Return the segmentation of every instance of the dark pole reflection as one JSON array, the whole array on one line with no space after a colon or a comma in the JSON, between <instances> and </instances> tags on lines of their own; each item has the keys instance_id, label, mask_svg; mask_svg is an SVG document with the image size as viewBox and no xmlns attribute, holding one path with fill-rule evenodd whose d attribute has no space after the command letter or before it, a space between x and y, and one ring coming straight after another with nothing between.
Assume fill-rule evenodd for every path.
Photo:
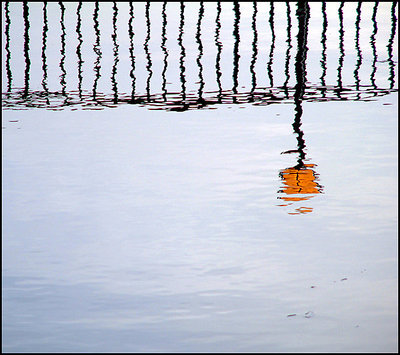
<instances>
[{"instance_id":1,"label":"dark pole reflection","mask_svg":"<svg viewBox=\"0 0 400 355\"><path fill-rule=\"evenodd\" d=\"M327 69L326 62L327 58L326 53L327 47L326 43L327 39L327 36L326 36L328 24L326 10L326 3L324 0L322 3L323 26L322 34L321 35L322 53L322 57L320 62L321 64L322 70L322 74L320 78L322 87L321 90L322 97L326 98L326 84L325 80Z\"/></svg>"},{"instance_id":2,"label":"dark pole reflection","mask_svg":"<svg viewBox=\"0 0 400 355\"><path fill-rule=\"evenodd\" d=\"M146 3L145 11L146 25L147 33L146 31L146 36L144 44L144 48L147 60L147 63L146 68L148 72L148 75L146 83L146 91L147 101L150 101L151 94L150 91L150 86L151 78L153 73L151 67L152 69L152 64L151 57L149 49L150 33L151 28L150 17L150 3L148 0Z\"/></svg>"},{"instance_id":3,"label":"dark pole reflection","mask_svg":"<svg viewBox=\"0 0 400 355\"><path fill-rule=\"evenodd\" d=\"M42 42L42 50L41 54L42 58L42 68L43 72L42 85L46 98L46 103L49 104L48 93L47 81L48 77L47 68L47 59L46 55L47 43L48 21L47 16L47 2L46 0L43 4L43 21Z\"/></svg>"},{"instance_id":4,"label":"dark pole reflection","mask_svg":"<svg viewBox=\"0 0 400 355\"><path fill-rule=\"evenodd\" d=\"M76 51L76 52L78 59L78 90L79 98L82 99L82 82L83 78L82 73L82 66L84 62L82 59L82 51L83 39L81 29L81 14L82 2L81 0L78 4L77 9L77 23L76 30L78 41L78 45Z\"/></svg>"},{"instance_id":5,"label":"dark pole reflection","mask_svg":"<svg viewBox=\"0 0 400 355\"><path fill-rule=\"evenodd\" d=\"M186 95L186 87L185 68L184 64L185 54L185 49L183 45L183 39L184 19L184 15L185 5L183 1L181 1L180 4L180 21L179 30L178 43L181 50L179 64L180 62L180 73L181 89L181 93L182 103L185 107Z\"/></svg>"},{"instance_id":6,"label":"dark pole reflection","mask_svg":"<svg viewBox=\"0 0 400 355\"><path fill-rule=\"evenodd\" d=\"M375 81L375 76L377 68L376 66L377 60L377 53L375 39L378 29L376 18L378 6L379 2L376 2L374 7L373 10L372 18L373 26L373 32L370 38L370 41L372 48L373 55L372 70L370 78L371 79L371 83L374 89L378 88L377 87Z\"/></svg>"},{"instance_id":7,"label":"dark pole reflection","mask_svg":"<svg viewBox=\"0 0 400 355\"><path fill-rule=\"evenodd\" d=\"M389 39L389 42L387 46L388 50L388 56L389 70L390 74L389 75L390 89L394 89L395 79L395 65L393 59L393 43L396 32L396 26L397 22L396 13L396 7L397 3L396 1L392 3L391 12L391 31Z\"/></svg>"},{"instance_id":8,"label":"dark pole reflection","mask_svg":"<svg viewBox=\"0 0 400 355\"><path fill-rule=\"evenodd\" d=\"M11 61L10 40L10 32L9 34L11 21L9 13L9 1L5 1L5 28L6 42L5 46L6 54L6 62L7 84L7 91L9 92L11 91L12 83L12 74L10 61Z\"/></svg>"},{"instance_id":9,"label":"dark pole reflection","mask_svg":"<svg viewBox=\"0 0 400 355\"><path fill-rule=\"evenodd\" d=\"M199 83L198 96L198 100L197 100L200 105L204 105L203 92L204 87L203 68L201 60L203 55L203 45L201 39L201 22L204 15L204 5L203 1L200 1L200 5L199 10L197 26L196 39L198 46L199 53L197 58L196 61L199 68Z\"/></svg>"},{"instance_id":10,"label":"dark pole reflection","mask_svg":"<svg viewBox=\"0 0 400 355\"><path fill-rule=\"evenodd\" d=\"M296 14L298 18L298 33L297 37L298 41L298 51L297 51L295 67L296 81L294 97L295 107L295 119L293 125L294 131L297 135L298 149L299 156L297 168L298 170L304 166L305 151L304 153L305 143L303 137L303 133L301 129L301 117L303 112L302 105L302 100L305 92L306 74L306 63L308 47L307 46L308 25L309 15L309 6L307 2L301 3L299 2Z\"/></svg>"},{"instance_id":11,"label":"dark pole reflection","mask_svg":"<svg viewBox=\"0 0 400 355\"><path fill-rule=\"evenodd\" d=\"M276 38L274 30L274 3L270 2L269 22L271 31L271 44L269 56L269 61L267 66L269 79L271 88L274 87L273 76L273 72L272 68L274 51L275 45L275 38Z\"/></svg>"},{"instance_id":12,"label":"dark pole reflection","mask_svg":"<svg viewBox=\"0 0 400 355\"><path fill-rule=\"evenodd\" d=\"M130 77L132 80L131 103L135 102L136 81L135 70L135 64L134 46L134 42L133 40L135 35L133 29L134 12L133 3L129 1L129 13L128 30L129 40L130 42L129 51L131 63Z\"/></svg>"},{"instance_id":13,"label":"dark pole reflection","mask_svg":"<svg viewBox=\"0 0 400 355\"><path fill-rule=\"evenodd\" d=\"M288 45L286 53L285 68L285 76L286 78L284 84L284 89L286 98L289 98L288 84L290 79L289 69L290 59L290 51L292 47L291 42L291 26L292 28L291 21L291 17L290 2L286 0L287 12L287 39L286 41Z\"/></svg>"},{"instance_id":14,"label":"dark pole reflection","mask_svg":"<svg viewBox=\"0 0 400 355\"><path fill-rule=\"evenodd\" d=\"M162 74L162 80L163 78L162 84L163 98L164 102L167 101L166 79L166 75L168 63L167 59L169 54L167 49L166 44L167 39L166 34L167 19L166 8L167 2L165 1L163 2L162 13L162 32L161 36L162 38L161 47L164 54L163 65L164 63Z\"/></svg>"},{"instance_id":15,"label":"dark pole reflection","mask_svg":"<svg viewBox=\"0 0 400 355\"><path fill-rule=\"evenodd\" d=\"M65 59L66 57L65 52L65 48L66 44L65 39L66 34L65 27L64 19L65 17L65 7L63 3L59 1L59 4L61 12L60 22L61 26L61 49L60 51L61 55L60 66L61 72L60 79L60 83L62 90L62 95L66 97L66 80Z\"/></svg>"},{"instance_id":16,"label":"dark pole reflection","mask_svg":"<svg viewBox=\"0 0 400 355\"><path fill-rule=\"evenodd\" d=\"M99 4L96 0L95 5L93 17L94 23L95 36L96 36L95 42L93 46L94 51L97 56L95 61L94 66L95 77L93 87L93 99L96 100L97 98L97 89L98 81L100 77L100 72L101 68L100 63L102 55L102 53L100 47L100 33L98 17L99 11Z\"/></svg>"},{"instance_id":17,"label":"dark pole reflection","mask_svg":"<svg viewBox=\"0 0 400 355\"><path fill-rule=\"evenodd\" d=\"M216 18L215 39L215 44L217 48L216 61L215 66L216 64L216 79L218 87L218 102L220 103L222 99L222 90L221 77L222 75L221 70L220 63L222 48L222 44L220 41L220 34L221 24L220 20L221 12L221 3L217 1L217 14Z\"/></svg>"},{"instance_id":18,"label":"dark pole reflection","mask_svg":"<svg viewBox=\"0 0 400 355\"><path fill-rule=\"evenodd\" d=\"M296 201L302 201L310 199L313 195L321 192L321 188L316 181L317 175L313 169L315 164L304 164L305 156L305 144L303 131L301 129L301 119L303 111L302 106L302 101L305 93L306 75L306 63L308 47L307 48L308 23L310 15L310 9L307 2L298 2L296 14L298 18L298 32L297 39L298 47L295 66L296 81L294 98L295 106L295 116L293 126L294 132L297 136L297 143L298 149L284 152L281 154L295 153L296 151L299 155L297 166L285 169L279 174L284 184L283 189L277 192L286 194L279 198L288 203L279 206L286 206ZM313 209L309 207L301 207L289 214L300 214L312 212Z\"/></svg>"},{"instance_id":19,"label":"dark pole reflection","mask_svg":"<svg viewBox=\"0 0 400 355\"><path fill-rule=\"evenodd\" d=\"M344 2L342 1L339 7L338 13L339 15L339 48L340 52L338 70L338 79L337 84L338 88L336 92L339 97L340 97L340 91L341 91L343 87L342 80L342 71L344 59L345 52L344 51L344 37L343 16L343 10Z\"/></svg>"},{"instance_id":20,"label":"dark pole reflection","mask_svg":"<svg viewBox=\"0 0 400 355\"><path fill-rule=\"evenodd\" d=\"M29 91L30 71L30 67L31 63L29 55L29 48L30 50L29 43L30 40L29 35L29 30L30 26L29 19L29 9L28 4L25 0L23 3L23 7L24 29L24 48L25 68L24 85L23 98L26 99L28 95Z\"/></svg>"},{"instance_id":21,"label":"dark pole reflection","mask_svg":"<svg viewBox=\"0 0 400 355\"><path fill-rule=\"evenodd\" d=\"M112 86L113 94L114 92L113 101L114 103L118 103L118 91L116 78L117 72L117 65L119 61L118 54L118 50L119 46L117 42L117 22L118 10L116 2L113 2L113 31L112 35L113 45L114 63L112 69L112 74L111 78Z\"/></svg>"},{"instance_id":22,"label":"dark pole reflection","mask_svg":"<svg viewBox=\"0 0 400 355\"><path fill-rule=\"evenodd\" d=\"M362 64L362 54L359 42L360 28L361 14L361 10L362 2L360 1L359 0L358 4L356 12L357 12L357 16L355 24L356 29L355 40L355 44L357 55L357 60L355 69L354 74L356 89L358 91L360 86L359 71L360 68ZM358 97L359 99L360 95L358 92Z\"/></svg>"},{"instance_id":23,"label":"dark pole reflection","mask_svg":"<svg viewBox=\"0 0 400 355\"><path fill-rule=\"evenodd\" d=\"M253 32L252 53L252 57L250 65L250 69L252 80L252 87L250 92L249 101L252 102L254 101L254 92L257 85L255 66L257 60L257 56L258 52L257 45L258 38L256 22L257 18L257 2L253 0L253 6L252 27Z\"/></svg>"},{"instance_id":24,"label":"dark pole reflection","mask_svg":"<svg viewBox=\"0 0 400 355\"><path fill-rule=\"evenodd\" d=\"M238 2L234 0L234 8L233 6L234 14L234 25L233 34L234 38L233 59L233 89L232 87L233 95L233 102L236 103L238 98L236 96L238 92L238 81L239 65L239 61L240 57L239 50L240 37L239 33L240 15L240 6Z\"/></svg>"}]
</instances>

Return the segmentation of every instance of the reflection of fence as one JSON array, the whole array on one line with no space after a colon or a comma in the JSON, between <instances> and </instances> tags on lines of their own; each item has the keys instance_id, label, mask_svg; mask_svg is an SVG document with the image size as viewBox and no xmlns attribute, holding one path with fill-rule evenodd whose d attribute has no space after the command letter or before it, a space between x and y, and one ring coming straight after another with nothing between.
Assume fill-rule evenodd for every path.
<instances>
[{"instance_id":1,"label":"reflection of fence","mask_svg":"<svg viewBox=\"0 0 400 355\"><path fill-rule=\"evenodd\" d=\"M43 17L41 61L42 77L40 90L30 88L36 86L31 83L31 59L30 6L28 2L23 2L24 36L23 54L25 63L23 88L13 86L12 58L21 54L12 53L10 47L11 38L10 29L13 25L13 19L9 9L10 5L7 0L4 7L5 15L5 54L7 82L7 90L3 94L3 108L43 107L57 110L63 106L80 105L90 109L97 109L122 103L139 104L149 106L153 109L166 109L180 111L195 108L200 108L220 103L266 105L287 100L295 100L301 85L301 100L367 100L375 96L384 95L395 90L395 62L393 58L393 45L397 27L396 8L397 2L393 2L390 13L391 25L387 46L388 71L387 84L383 87L376 84L376 77L378 55L376 46L378 1L374 5L371 20L373 29L369 39L373 56L369 78L370 85L362 85L359 77L363 56L359 41L362 12L362 2L358 3L356 16L354 45L357 58L353 73L353 85L343 85L343 65L346 54L344 48L344 23L343 19L344 1L340 5L338 10L339 28L339 55L336 83L327 83L327 56L328 24L325 1L321 3L322 26L321 33L321 75L318 83L306 83L307 45L307 29L299 29L297 37L304 36L304 40L298 41L297 54L295 58L296 82L294 86L289 85L292 42L292 19L293 7L296 7L296 17L300 24L302 13L300 4L294 5L287 2L286 49L284 72L285 82L279 86L274 84L274 74L272 68L276 46L274 2L270 3L268 18L271 35L271 42L266 72L270 85L266 87L257 86L258 79L255 67L259 56L257 22L257 2L253 3L251 27L252 39L250 68L251 82L249 88L243 92L239 90L240 63L239 45L241 41L241 2L233 2L232 9L234 18L232 32L233 45L232 60L232 87L224 87L221 81L222 72L221 57L223 45L221 38L221 19L223 15L220 2L216 2L216 12L213 49L217 52L214 61L215 69L216 91L205 91L203 57L207 50L202 37L202 23L204 15L204 3L200 2L196 26L195 40L197 48L198 88L196 93L187 89L186 66L185 60L187 55L183 39L187 14L185 2L181 2L179 8L179 28L176 40L179 50L179 72L180 90L171 92L167 90L167 79L166 74L170 65L167 32L168 18L166 10L167 2L163 3L161 17L162 83L158 90L151 86L154 73L152 53L150 49L151 29L150 2L146 3L144 14L146 34L144 43L135 43L134 19L143 14L134 14L134 5L129 3L128 29L129 39L129 78L132 90L128 93L119 91L117 77L120 47L118 40L117 20L119 11L118 4L114 2L112 10L112 30L113 60L110 79L112 92L108 94L100 92L98 87L102 66L101 27L99 23L100 4L95 2L91 24L94 28L95 40L89 45L96 58L92 70L94 74L93 86L89 89L82 85L85 74L83 67L85 48L82 33L84 22L82 14L82 2L78 3L76 9L76 37L78 41L75 53L77 57L77 81L76 90L67 90L66 47L67 38L65 21L66 7L59 1L61 34L60 81L60 90L54 91L49 90L48 79L48 39L50 35L47 2L43 3ZM141 45L145 53L146 71L146 86L144 91L140 92L137 87L138 59L135 55L135 49ZM296 70L300 66L304 66L303 70Z\"/></svg>"}]
</instances>

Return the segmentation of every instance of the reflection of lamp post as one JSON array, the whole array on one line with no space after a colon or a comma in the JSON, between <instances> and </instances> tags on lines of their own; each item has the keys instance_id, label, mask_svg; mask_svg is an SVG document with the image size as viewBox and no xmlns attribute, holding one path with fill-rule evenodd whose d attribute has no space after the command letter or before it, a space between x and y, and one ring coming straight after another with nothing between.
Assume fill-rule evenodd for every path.
<instances>
[{"instance_id":1,"label":"reflection of lamp post","mask_svg":"<svg viewBox=\"0 0 400 355\"><path fill-rule=\"evenodd\" d=\"M283 189L279 190L278 193L284 193L288 196L277 197L289 203L280 205L285 206L297 201L305 201L322 192L322 188L316 181L319 175L312 169L317 165L313 164L304 164L305 156L304 148L305 148L304 134L301 129L301 117L303 112L302 105L302 99L305 91L306 73L307 39L309 12L309 6L307 2L298 2L298 8L296 14L298 18L298 26L299 30L297 38L298 40L298 49L296 57L295 70L297 83L296 83L294 96L295 108L295 116L293 125L294 131L297 135L297 143L298 149L284 152L281 154L298 153L299 157L297 165L283 170L279 174L284 184ZM297 211L289 214L304 214L312 211L312 207L301 207L295 210Z\"/></svg>"}]
</instances>

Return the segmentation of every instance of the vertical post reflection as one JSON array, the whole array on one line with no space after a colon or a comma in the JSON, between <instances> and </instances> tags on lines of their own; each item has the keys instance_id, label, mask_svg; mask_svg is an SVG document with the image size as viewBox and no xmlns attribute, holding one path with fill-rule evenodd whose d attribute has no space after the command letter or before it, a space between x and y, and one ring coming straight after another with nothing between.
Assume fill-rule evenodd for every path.
<instances>
[{"instance_id":1,"label":"vertical post reflection","mask_svg":"<svg viewBox=\"0 0 400 355\"><path fill-rule=\"evenodd\" d=\"M185 104L186 98L186 87L185 68L184 64L185 54L185 49L183 45L183 39L184 19L184 15L185 5L183 1L181 1L180 4L180 21L179 30L178 43L181 50L180 54L180 71L181 91L182 103Z\"/></svg>"},{"instance_id":2,"label":"vertical post reflection","mask_svg":"<svg viewBox=\"0 0 400 355\"><path fill-rule=\"evenodd\" d=\"M360 1L359 0L358 4L356 12L357 12L357 16L355 24L356 29L355 40L355 46L357 54L357 60L355 69L354 74L356 89L358 91L360 86L359 71L360 68L362 63L362 54L359 42L360 27L361 17L361 10L362 2ZM360 98L360 94L358 92L358 99Z\"/></svg>"},{"instance_id":3,"label":"vertical post reflection","mask_svg":"<svg viewBox=\"0 0 400 355\"><path fill-rule=\"evenodd\" d=\"M101 68L100 63L102 55L101 49L100 46L100 33L98 17L99 13L99 4L96 0L95 5L93 17L94 22L95 38L95 42L93 46L94 51L97 56L95 61L94 66L95 77L93 87L93 99L96 100L97 98L97 89L98 81L100 77L100 72Z\"/></svg>"},{"instance_id":4,"label":"vertical post reflection","mask_svg":"<svg viewBox=\"0 0 400 355\"><path fill-rule=\"evenodd\" d=\"M344 52L344 37L343 16L343 10L344 2L342 1L339 7L338 13L339 15L339 47L340 53L338 69L338 79L337 84L338 88L336 92L339 97L340 97L340 91L341 91L343 87L342 82L342 71L345 53Z\"/></svg>"},{"instance_id":5,"label":"vertical post reflection","mask_svg":"<svg viewBox=\"0 0 400 355\"><path fill-rule=\"evenodd\" d=\"M274 85L273 78L273 72L272 67L273 61L273 57L275 45L275 38L276 38L274 30L274 3L270 2L269 22L271 31L271 44L269 57L269 61L267 66L269 79L270 81L270 85L271 89Z\"/></svg>"},{"instance_id":6,"label":"vertical post reflection","mask_svg":"<svg viewBox=\"0 0 400 355\"><path fill-rule=\"evenodd\" d=\"M240 6L238 2L239 1L234 1L234 8L233 6L234 14L234 24L233 35L235 40L234 44L233 55L233 89L232 87L233 95L233 102L236 103L237 99L236 94L237 96L239 65L239 58L240 60L239 49L240 37L239 33L240 15Z\"/></svg>"},{"instance_id":7,"label":"vertical post reflection","mask_svg":"<svg viewBox=\"0 0 400 355\"><path fill-rule=\"evenodd\" d=\"M217 4L216 29L215 27L215 44L217 48L216 61L215 65L216 67L216 79L218 87L218 102L220 103L222 99L222 93L221 74L222 76L221 70L220 63L222 48L222 44L220 41L220 34L221 24L220 20L221 12L221 5L220 0Z\"/></svg>"},{"instance_id":8,"label":"vertical post reflection","mask_svg":"<svg viewBox=\"0 0 400 355\"><path fill-rule=\"evenodd\" d=\"M62 90L62 95L66 97L66 82L65 57L66 59L65 52L65 48L66 44L65 39L66 34L65 27L64 19L65 17L65 8L64 4L60 1L59 4L61 12L60 22L61 26L61 49L60 51L61 55L60 66L61 72L60 79L60 83Z\"/></svg>"},{"instance_id":9,"label":"vertical post reflection","mask_svg":"<svg viewBox=\"0 0 400 355\"><path fill-rule=\"evenodd\" d=\"M83 78L82 73L82 66L84 62L82 59L82 54L81 47L82 49L83 39L81 29L81 14L82 2L81 0L78 4L77 9L77 23L76 30L78 41L76 52L78 59L78 91L79 97L82 101L82 82Z\"/></svg>"},{"instance_id":10,"label":"vertical post reflection","mask_svg":"<svg viewBox=\"0 0 400 355\"><path fill-rule=\"evenodd\" d=\"M298 18L298 37L297 35L298 48L295 65L296 81L294 98L295 104L295 117L293 125L294 131L297 135L297 141L299 157L297 166L282 170L279 174L284 184L283 189L278 193L285 193L285 196L277 197L288 203L279 206L286 206L297 201L304 201L313 197L313 195L321 192L321 188L316 181L317 175L312 168L316 165L312 164L304 164L305 154L304 150L305 144L303 137L303 133L301 129L302 102L305 91L306 76L307 38L309 14L309 6L307 2L298 2L297 5L298 8L296 14ZM288 214L302 214L312 212L313 208L309 207L301 207ZM288 151L282 153L291 153L296 151Z\"/></svg>"},{"instance_id":11,"label":"vertical post reflection","mask_svg":"<svg viewBox=\"0 0 400 355\"><path fill-rule=\"evenodd\" d=\"M394 89L395 79L395 65L393 59L393 43L396 32L396 27L397 22L396 13L396 7L397 3L396 1L392 3L391 12L391 31L389 39L389 42L387 46L388 50L389 75L390 89Z\"/></svg>"},{"instance_id":12,"label":"vertical post reflection","mask_svg":"<svg viewBox=\"0 0 400 355\"><path fill-rule=\"evenodd\" d=\"M117 20L118 10L116 2L113 2L113 34L112 32L113 47L114 63L112 69L112 74L111 78L113 94L114 94L113 101L114 103L118 103L118 91L116 79L117 69L117 65L119 61L118 54L118 50L119 46L117 42Z\"/></svg>"},{"instance_id":13,"label":"vertical post reflection","mask_svg":"<svg viewBox=\"0 0 400 355\"><path fill-rule=\"evenodd\" d=\"M376 66L377 60L377 53L375 39L378 30L376 18L378 6L379 2L375 2L375 5L373 9L372 19L373 25L373 32L370 38L370 43L372 47L373 56L372 69L371 75L370 77L373 88L376 89L377 87L375 81L375 76L377 68Z\"/></svg>"},{"instance_id":14,"label":"vertical post reflection","mask_svg":"<svg viewBox=\"0 0 400 355\"><path fill-rule=\"evenodd\" d=\"M133 29L134 10L132 2L129 2L129 13L128 30L129 40L130 42L129 51L131 63L130 78L131 76L132 81L131 102L133 103L135 100L135 91L136 91L135 87L136 83L135 70L135 61L134 48L134 44L133 40L135 35Z\"/></svg>"},{"instance_id":15,"label":"vertical post reflection","mask_svg":"<svg viewBox=\"0 0 400 355\"><path fill-rule=\"evenodd\" d=\"M252 55L252 59L250 65L250 70L252 77L252 88L251 88L249 101L252 102L254 101L254 92L257 85L255 66L257 59L258 50L257 47L257 42L258 38L256 22L257 18L257 2L253 0L253 8L252 25L253 35L252 50L253 48Z\"/></svg>"},{"instance_id":16,"label":"vertical post reflection","mask_svg":"<svg viewBox=\"0 0 400 355\"><path fill-rule=\"evenodd\" d=\"M325 80L327 69L326 62L327 58L326 53L327 47L326 43L327 39L327 36L326 36L328 24L326 10L326 3L324 0L322 3L323 26L322 34L321 35L322 53L322 57L320 62L321 64L322 70L322 74L320 78L321 82L322 89L321 90L322 97L324 97L325 99L326 93L326 84Z\"/></svg>"},{"instance_id":17,"label":"vertical post reflection","mask_svg":"<svg viewBox=\"0 0 400 355\"><path fill-rule=\"evenodd\" d=\"M146 26L147 31L145 40L144 45L144 49L146 54L147 62L146 68L148 72L147 82L146 83L146 87L147 101L150 101L150 86L151 78L153 73L151 67L152 69L152 63L150 54L149 50L150 32L151 28L150 17L150 3L151 2L147 1L145 10Z\"/></svg>"},{"instance_id":18,"label":"vertical post reflection","mask_svg":"<svg viewBox=\"0 0 400 355\"><path fill-rule=\"evenodd\" d=\"M290 78L289 70L290 58L290 51L292 47L291 42L291 26L292 28L291 21L291 17L290 2L286 0L287 12L287 39L286 41L288 45L286 53L285 68L285 74L286 80L285 78L284 86L285 94L286 98L289 98L288 85Z\"/></svg>"},{"instance_id":19,"label":"vertical post reflection","mask_svg":"<svg viewBox=\"0 0 400 355\"><path fill-rule=\"evenodd\" d=\"M46 57L47 41L48 24L47 13L47 2L46 0L43 4L43 21L42 42L42 50L41 54L42 60L42 67L43 73L42 84L43 90L46 96L46 100L47 104L49 104L48 93L47 80L48 76L47 71L47 55Z\"/></svg>"},{"instance_id":20,"label":"vertical post reflection","mask_svg":"<svg viewBox=\"0 0 400 355\"><path fill-rule=\"evenodd\" d=\"M196 61L199 68L199 77L198 102L200 105L204 104L203 94L204 84L203 72L203 68L201 60L203 53L203 47L201 39L201 22L204 15L204 5L203 1L200 1L200 5L199 10L197 26L196 39L198 46L199 53L198 54Z\"/></svg>"},{"instance_id":21,"label":"vertical post reflection","mask_svg":"<svg viewBox=\"0 0 400 355\"><path fill-rule=\"evenodd\" d=\"M30 40L29 35L29 30L30 26L29 19L29 9L28 4L25 0L23 3L23 7L24 29L24 48L25 68L24 83L23 98L27 98L29 92L30 70L31 60L30 62L29 51L30 48L29 45Z\"/></svg>"},{"instance_id":22,"label":"vertical post reflection","mask_svg":"<svg viewBox=\"0 0 400 355\"><path fill-rule=\"evenodd\" d=\"M166 79L166 75L168 63L167 59L168 57L168 51L166 45L167 38L166 35L167 18L166 9L167 2L165 1L163 2L162 13L162 32L161 36L162 38L161 47L164 54L163 64L164 63L162 74L162 79L163 79L162 83L163 99L165 103L167 100Z\"/></svg>"},{"instance_id":23,"label":"vertical post reflection","mask_svg":"<svg viewBox=\"0 0 400 355\"><path fill-rule=\"evenodd\" d=\"M309 15L309 7L308 2L298 2L298 8L296 14L298 18L298 33L297 37L298 43L298 51L297 51L295 67L296 81L294 97L295 107L295 117L293 125L294 131L297 135L298 149L299 155L298 164L295 168L299 169L304 165L303 161L305 157L305 151L304 153L305 143L303 137L304 133L301 129L301 117L303 112L302 105L302 100L305 92L306 74L306 63L308 47L307 46L308 25Z\"/></svg>"},{"instance_id":24,"label":"vertical post reflection","mask_svg":"<svg viewBox=\"0 0 400 355\"><path fill-rule=\"evenodd\" d=\"M6 42L5 46L6 54L6 62L7 84L7 91L9 92L11 91L12 83L12 74L10 61L11 61L10 40L10 26L11 22L9 12L9 1L5 1L5 28Z\"/></svg>"}]
</instances>

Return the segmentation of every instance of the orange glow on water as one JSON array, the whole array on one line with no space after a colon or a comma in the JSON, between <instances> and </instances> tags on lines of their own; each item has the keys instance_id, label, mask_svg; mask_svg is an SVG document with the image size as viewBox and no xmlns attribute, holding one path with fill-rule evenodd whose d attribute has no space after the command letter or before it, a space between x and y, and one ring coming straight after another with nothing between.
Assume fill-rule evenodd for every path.
<instances>
[{"instance_id":1,"label":"orange glow on water","mask_svg":"<svg viewBox=\"0 0 400 355\"><path fill-rule=\"evenodd\" d=\"M304 164L301 168L293 167L288 168L281 171L280 176L284 185L282 189L278 193L283 193L287 195L278 197L280 199L287 202L294 202L305 201L313 198L316 194L320 194L322 190L321 186L316 181L318 178L318 174L312 169L317 165L313 164ZM291 212L288 214L303 214L312 212L314 208L302 206L296 209L295 212ZM293 203L279 205L282 206L287 206Z\"/></svg>"}]
</instances>

